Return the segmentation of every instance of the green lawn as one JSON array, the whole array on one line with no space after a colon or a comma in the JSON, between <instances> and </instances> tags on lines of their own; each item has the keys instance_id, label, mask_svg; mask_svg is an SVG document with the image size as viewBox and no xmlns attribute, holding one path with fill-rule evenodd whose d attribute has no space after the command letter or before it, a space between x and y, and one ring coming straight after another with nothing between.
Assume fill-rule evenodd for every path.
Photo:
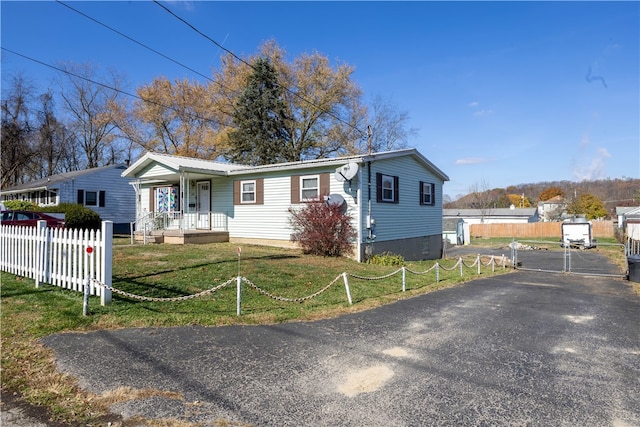
<instances>
[{"instance_id":1,"label":"green lawn","mask_svg":"<svg viewBox=\"0 0 640 427\"><path fill-rule=\"evenodd\" d=\"M344 258L328 258L305 255L295 250L243 245L241 256L237 256L237 244L128 246L124 241L114 245L113 274L113 287L129 293L155 298L179 298L170 302L137 300L114 293L112 303L102 307L98 297L90 297L89 316L82 316L82 294L44 285L36 289L32 280L23 279L6 273L0 273L0 309L2 352L2 392L18 392L28 403L47 407L53 419L75 425L103 425L113 397L91 395L79 389L75 381L56 371L52 352L40 345L38 339L52 333L127 327L198 325L222 325L238 323L270 323L324 318L366 309L477 278L477 268L463 268L462 278L458 267L450 271L441 268L437 284L435 270L425 274L406 273L406 292L402 292L402 276L399 272L380 280L363 280L352 276L348 278L353 305L348 304L342 273L378 279L397 271L400 267L363 264ZM268 293L285 298L296 299L312 295L335 281L333 285L316 297L300 302L288 302L269 298L246 284L242 284L242 316L236 314L236 280L239 274ZM414 272L422 272L432 267L436 261L407 262L406 267ZM198 298L180 299L210 289L231 280L228 285L216 292ZM442 266L453 267L455 260L438 260ZM482 275L492 274L490 266L482 266ZM474 256L465 260L468 266L474 262ZM506 271L496 267L496 274Z\"/></svg>"}]
</instances>

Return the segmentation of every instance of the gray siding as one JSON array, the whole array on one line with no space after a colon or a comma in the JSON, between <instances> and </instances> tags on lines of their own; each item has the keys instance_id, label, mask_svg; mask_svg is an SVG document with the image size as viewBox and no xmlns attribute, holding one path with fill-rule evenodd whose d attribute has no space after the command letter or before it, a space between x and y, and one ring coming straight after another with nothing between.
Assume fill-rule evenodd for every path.
<instances>
[{"instance_id":1,"label":"gray siding","mask_svg":"<svg viewBox=\"0 0 640 427\"><path fill-rule=\"evenodd\" d=\"M443 182L411 157L400 157L371 163L371 215L376 221L375 228L376 240L383 241L433 235L442 233L442 192ZM386 175L397 176L399 180L399 203L382 203L376 201L376 173L382 173ZM420 181L435 183L435 205L420 205L419 194L419 185ZM367 205L368 195L364 194L362 207L363 217L367 215ZM367 178L367 165L363 165L363 177ZM363 232L366 236L366 224L363 223ZM363 186L366 193L367 182Z\"/></svg>"}]
</instances>

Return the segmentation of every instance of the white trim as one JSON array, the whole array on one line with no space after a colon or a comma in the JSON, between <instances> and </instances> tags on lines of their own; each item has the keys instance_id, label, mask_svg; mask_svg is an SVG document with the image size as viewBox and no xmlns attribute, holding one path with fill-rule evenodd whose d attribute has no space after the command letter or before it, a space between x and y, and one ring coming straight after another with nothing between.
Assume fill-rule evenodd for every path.
<instances>
[{"instance_id":1,"label":"white trim","mask_svg":"<svg viewBox=\"0 0 640 427\"><path fill-rule=\"evenodd\" d=\"M320 174L314 175L301 175L299 183L300 197L300 201L303 202L317 201L320 197ZM305 180L311 180L316 179L316 188L311 187L305 188L303 184ZM314 190L314 188L316 192L316 196L311 198L304 196L304 192Z\"/></svg>"},{"instance_id":2,"label":"white trim","mask_svg":"<svg viewBox=\"0 0 640 427\"><path fill-rule=\"evenodd\" d=\"M256 180L241 180L240 183L239 196L240 200L240 204L257 204L257 184ZM253 191L244 191L244 184L253 184ZM244 200L244 194L253 194L253 200Z\"/></svg>"}]
</instances>

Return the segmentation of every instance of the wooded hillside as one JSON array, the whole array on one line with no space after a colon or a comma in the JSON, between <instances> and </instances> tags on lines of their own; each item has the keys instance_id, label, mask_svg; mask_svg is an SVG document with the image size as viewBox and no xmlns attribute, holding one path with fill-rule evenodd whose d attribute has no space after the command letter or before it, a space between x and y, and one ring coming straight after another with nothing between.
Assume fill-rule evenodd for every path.
<instances>
[{"instance_id":1,"label":"wooded hillside","mask_svg":"<svg viewBox=\"0 0 640 427\"><path fill-rule=\"evenodd\" d=\"M640 206L640 179L612 179L576 182L568 181L556 181L514 185L503 189L497 188L485 191L485 199L493 201L492 206L501 207L497 205L501 200L505 200L505 196L509 194L523 195L530 201L532 206L536 206L542 192L551 187L558 187L563 191L567 202L571 202L574 198L587 193L598 197L604 204L610 216L615 215L615 206ZM473 208L477 197L472 194L468 194L454 201L445 204L444 208Z\"/></svg>"}]
</instances>

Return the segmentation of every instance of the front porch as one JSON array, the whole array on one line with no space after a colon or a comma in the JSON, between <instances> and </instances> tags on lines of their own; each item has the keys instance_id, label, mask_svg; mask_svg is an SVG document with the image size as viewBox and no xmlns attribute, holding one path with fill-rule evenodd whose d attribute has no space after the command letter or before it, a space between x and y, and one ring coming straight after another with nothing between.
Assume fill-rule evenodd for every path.
<instances>
[{"instance_id":1,"label":"front porch","mask_svg":"<svg viewBox=\"0 0 640 427\"><path fill-rule=\"evenodd\" d=\"M207 212L200 212L183 214L179 212L150 212L133 223L131 229L135 230L132 237L133 241L140 243L199 244L225 242L229 242L228 223L228 218L226 214Z\"/></svg>"},{"instance_id":2,"label":"front porch","mask_svg":"<svg viewBox=\"0 0 640 427\"><path fill-rule=\"evenodd\" d=\"M147 233L139 232L134 233L135 242L142 243L191 244L223 243L229 241L229 235L228 231L198 230L191 230L168 229L164 230L153 230Z\"/></svg>"}]
</instances>

